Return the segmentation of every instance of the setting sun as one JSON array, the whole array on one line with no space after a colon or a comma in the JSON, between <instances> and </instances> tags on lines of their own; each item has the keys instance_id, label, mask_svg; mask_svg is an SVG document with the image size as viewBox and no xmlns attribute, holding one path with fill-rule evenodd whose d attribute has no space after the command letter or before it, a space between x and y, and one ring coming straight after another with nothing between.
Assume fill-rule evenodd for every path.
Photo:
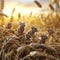
<instances>
[{"instance_id":1,"label":"setting sun","mask_svg":"<svg viewBox=\"0 0 60 60\"><path fill-rule=\"evenodd\" d=\"M38 14L40 10L38 7L34 6L16 6L15 9L15 11L13 15L15 17L17 17L17 15L19 12L22 16L27 14L27 16L32 12L34 14L38 13L36 14ZM4 13L10 17L12 12L14 8L12 7L5 7L3 11L3 13Z\"/></svg>"},{"instance_id":2,"label":"setting sun","mask_svg":"<svg viewBox=\"0 0 60 60\"><path fill-rule=\"evenodd\" d=\"M11 15L12 9L12 8L5 7L3 11L3 13L4 13L9 16Z\"/></svg>"}]
</instances>

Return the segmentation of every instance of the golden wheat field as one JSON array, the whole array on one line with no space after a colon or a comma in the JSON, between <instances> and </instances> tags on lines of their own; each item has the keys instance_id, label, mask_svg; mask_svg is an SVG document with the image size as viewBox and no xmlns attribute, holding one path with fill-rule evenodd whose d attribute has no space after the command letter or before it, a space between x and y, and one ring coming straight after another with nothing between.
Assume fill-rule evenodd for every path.
<instances>
[{"instance_id":1,"label":"golden wheat field","mask_svg":"<svg viewBox=\"0 0 60 60\"><path fill-rule=\"evenodd\" d=\"M45 11L42 10L42 6L41 3L36 0L34 0L34 2L36 5L37 6L23 5L18 6L15 8L11 8L9 4L9 6L10 8L5 7L4 3L6 2L4 0L0 0L1 1L0 12L0 60L60 60L60 5L58 4L60 0L51 0L51 1L48 5L47 3L48 9ZM53 4L55 3L56 5L56 11L52 5Z\"/></svg>"}]
</instances>

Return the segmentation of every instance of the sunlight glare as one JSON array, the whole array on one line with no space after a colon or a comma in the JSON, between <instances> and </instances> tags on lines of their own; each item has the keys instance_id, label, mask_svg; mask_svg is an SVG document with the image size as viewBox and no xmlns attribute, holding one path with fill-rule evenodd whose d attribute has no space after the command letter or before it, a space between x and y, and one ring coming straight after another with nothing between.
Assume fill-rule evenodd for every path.
<instances>
[{"instance_id":1,"label":"sunlight glare","mask_svg":"<svg viewBox=\"0 0 60 60\"><path fill-rule=\"evenodd\" d=\"M5 7L3 11L3 13L9 16L10 17L11 16L12 8Z\"/></svg>"}]
</instances>

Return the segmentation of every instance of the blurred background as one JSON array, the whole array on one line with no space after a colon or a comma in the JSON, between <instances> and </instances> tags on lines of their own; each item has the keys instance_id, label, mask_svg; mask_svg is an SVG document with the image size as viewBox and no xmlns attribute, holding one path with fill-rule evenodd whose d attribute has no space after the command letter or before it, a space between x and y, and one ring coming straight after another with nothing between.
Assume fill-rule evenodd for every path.
<instances>
[{"instance_id":1,"label":"blurred background","mask_svg":"<svg viewBox=\"0 0 60 60\"><path fill-rule=\"evenodd\" d=\"M16 26L18 26L19 22L25 22L27 27L25 28L27 29L34 25L35 26L39 28L39 29L43 27L43 28L46 27L54 27L54 28L59 26L60 24L60 23L58 24L57 24L60 20L59 21L60 17L60 13L59 15L60 11L60 0L5 0L0 0L1 9L0 11L2 11L2 13L7 15L8 17L9 18L5 17L1 17L3 18L0 20L1 21L0 24L4 26L5 28L5 26L8 22L12 22L13 23L13 27L16 29L15 25ZM1 3L1 1L2 1L4 2Z\"/></svg>"}]
</instances>

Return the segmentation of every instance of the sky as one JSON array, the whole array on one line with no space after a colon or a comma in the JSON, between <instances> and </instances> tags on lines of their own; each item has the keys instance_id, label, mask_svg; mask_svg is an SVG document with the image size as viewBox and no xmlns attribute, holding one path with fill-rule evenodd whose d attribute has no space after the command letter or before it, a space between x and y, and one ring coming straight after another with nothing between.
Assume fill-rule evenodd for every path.
<instances>
[{"instance_id":1,"label":"sky","mask_svg":"<svg viewBox=\"0 0 60 60\"><path fill-rule=\"evenodd\" d=\"M19 5L20 4L29 4L33 5L34 4L34 0L5 0L5 2L10 3L14 3ZM44 3L49 2L49 0L38 0L41 4L46 4Z\"/></svg>"},{"instance_id":2,"label":"sky","mask_svg":"<svg viewBox=\"0 0 60 60\"><path fill-rule=\"evenodd\" d=\"M34 0L4 0L5 2L4 2L5 4L4 5L5 5L3 12L9 16L11 15L11 12L12 12L13 8L16 8L16 13L18 12L20 12L21 14L24 14L26 12L26 13L29 12L30 13L31 11L34 12L34 13L41 10L40 9L34 5L35 3L34 3ZM38 0L40 3L45 6L45 4L49 2L49 0ZM21 7L21 4L24 4L23 7ZM35 7L32 9L32 7ZM17 15L17 14L14 14L14 15ZM28 6L29 8L27 8ZM45 8L43 10L45 10ZM24 9L23 8L24 8ZM30 11L30 12L29 12Z\"/></svg>"}]
</instances>

